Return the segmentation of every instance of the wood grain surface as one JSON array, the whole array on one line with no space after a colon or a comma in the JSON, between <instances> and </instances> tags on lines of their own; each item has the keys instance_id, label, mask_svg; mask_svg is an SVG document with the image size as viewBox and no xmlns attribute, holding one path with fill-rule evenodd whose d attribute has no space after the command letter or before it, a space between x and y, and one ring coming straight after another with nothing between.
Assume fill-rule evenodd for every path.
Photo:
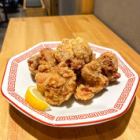
<instances>
[{"instance_id":1,"label":"wood grain surface","mask_svg":"<svg viewBox=\"0 0 140 140\"><path fill-rule=\"evenodd\" d=\"M58 40L68 37L80 36L88 41L111 48L113 48L118 51L135 70L140 74L140 55L138 54L129 46L121 39L108 28L93 15L83 15L79 16L71 16L49 17L24 18L14 19L10 20L6 35L4 41L3 46L0 53L0 82L3 76L5 67L7 62L9 58L25 50L42 41L51 40L49 41ZM136 92L136 96L134 101L127 113L121 117L112 121L97 125L84 127L72 128L55 128L46 126L32 120L27 117L21 113L9 104L5 98L0 93L0 140L60 140L58 139L65 140L110 140L114 139L121 140L140 140L140 83Z\"/></svg>"}]
</instances>

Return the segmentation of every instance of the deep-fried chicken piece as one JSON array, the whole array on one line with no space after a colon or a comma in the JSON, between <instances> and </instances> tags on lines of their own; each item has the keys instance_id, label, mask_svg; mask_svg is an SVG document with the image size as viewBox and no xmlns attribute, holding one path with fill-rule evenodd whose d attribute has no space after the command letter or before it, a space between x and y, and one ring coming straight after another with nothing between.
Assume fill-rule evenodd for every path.
<instances>
[{"instance_id":1,"label":"deep-fried chicken piece","mask_svg":"<svg viewBox=\"0 0 140 140\"><path fill-rule=\"evenodd\" d=\"M48 72L51 68L52 67L56 65L56 61L54 55L54 51L52 49L46 48L44 49L42 49L39 54L36 55L30 58L28 61L29 70L30 70L32 75L34 76L37 74L35 73L42 72Z\"/></svg>"},{"instance_id":2,"label":"deep-fried chicken piece","mask_svg":"<svg viewBox=\"0 0 140 140\"><path fill-rule=\"evenodd\" d=\"M60 105L64 102L66 101L74 94L76 86L76 76L74 72L63 64L59 64L59 65L51 69L51 71L47 73L37 73L35 77L37 84L38 90L42 92L45 97L47 102L52 105L56 105L56 106Z\"/></svg>"},{"instance_id":3,"label":"deep-fried chicken piece","mask_svg":"<svg viewBox=\"0 0 140 140\"><path fill-rule=\"evenodd\" d=\"M81 75L82 77L85 81L87 83L92 86L100 87L101 89L107 86L108 85L108 81L107 77L102 74L101 73L101 67L98 61L94 60L89 63L85 65L84 66L81 71Z\"/></svg>"},{"instance_id":4,"label":"deep-fried chicken piece","mask_svg":"<svg viewBox=\"0 0 140 140\"><path fill-rule=\"evenodd\" d=\"M89 46L88 48L88 43L81 38L79 37L75 38L77 39L64 39L61 44L57 47L57 49L55 53L55 58L56 58L58 62L66 62L68 66L72 69L77 70L83 67L83 65L89 62L93 59L95 58L95 56L92 52L91 48Z\"/></svg>"},{"instance_id":5,"label":"deep-fried chicken piece","mask_svg":"<svg viewBox=\"0 0 140 140\"><path fill-rule=\"evenodd\" d=\"M78 100L86 101L89 100L94 97L95 93L94 92L94 87L91 87L88 85L79 84L81 85L77 86L76 90L76 94L75 92L74 97Z\"/></svg>"},{"instance_id":6,"label":"deep-fried chicken piece","mask_svg":"<svg viewBox=\"0 0 140 140\"><path fill-rule=\"evenodd\" d=\"M38 71L39 62L41 57L39 53L38 55L32 56L32 57L28 59L28 63L29 69L32 75L34 76Z\"/></svg>"},{"instance_id":7,"label":"deep-fried chicken piece","mask_svg":"<svg viewBox=\"0 0 140 140\"><path fill-rule=\"evenodd\" d=\"M106 52L102 54L97 60L100 64L101 66L102 74L106 76L109 80L111 82L116 81L119 77L120 79L120 74L116 71L118 71L118 61L116 55L111 52Z\"/></svg>"},{"instance_id":8,"label":"deep-fried chicken piece","mask_svg":"<svg viewBox=\"0 0 140 140\"><path fill-rule=\"evenodd\" d=\"M42 61L43 59L46 63L47 60L47 64L48 63L52 66L56 65L56 61L54 55L54 51L53 50L49 48L46 48L42 50L41 49L40 53L42 57Z\"/></svg>"},{"instance_id":9,"label":"deep-fried chicken piece","mask_svg":"<svg viewBox=\"0 0 140 140\"><path fill-rule=\"evenodd\" d=\"M82 85L78 86L75 94L75 98L81 100L87 100L91 99L94 95L98 93L105 88L108 84L108 78L102 74L101 73L101 68L99 62L95 60L94 60L89 63L85 65L84 66L81 71L81 75L82 77L85 81L86 85Z\"/></svg>"}]
</instances>

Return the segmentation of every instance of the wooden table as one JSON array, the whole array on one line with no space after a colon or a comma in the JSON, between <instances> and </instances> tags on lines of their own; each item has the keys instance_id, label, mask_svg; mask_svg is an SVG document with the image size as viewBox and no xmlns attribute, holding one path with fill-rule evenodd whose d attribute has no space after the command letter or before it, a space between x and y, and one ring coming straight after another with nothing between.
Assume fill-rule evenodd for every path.
<instances>
[{"instance_id":1,"label":"wooden table","mask_svg":"<svg viewBox=\"0 0 140 140\"><path fill-rule=\"evenodd\" d=\"M73 16L51 17L27 18L11 19L9 24L3 45L0 54L0 82L2 79L7 61L10 57L19 53L31 47L35 44L42 41L51 40L60 40L66 37L80 36L84 38L88 41L111 48L113 48L119 52L136 71L140 74L140 56L121 39L102 23L93 15L85 15L81 16ZM55 128L46 126L36 122L30 119L22 114L9 104L5 98L0 94L0 140L32 140L36 139L43 140L56 140L60 139L65 140L71 140L75 139L82 140L108 140L112 139L127 140L140 140L140 83L136 92L136 97L131 107L127 113L123 116L119 118L109 122L104 123L99 125L75 128Z\"/></svg>"}]
</instances>

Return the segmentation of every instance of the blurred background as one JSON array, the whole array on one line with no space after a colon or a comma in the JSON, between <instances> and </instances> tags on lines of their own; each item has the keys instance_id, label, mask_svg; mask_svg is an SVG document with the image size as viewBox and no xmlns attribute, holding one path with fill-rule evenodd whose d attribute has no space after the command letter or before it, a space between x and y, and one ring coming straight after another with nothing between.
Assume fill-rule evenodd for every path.
<instances>
[{"instance_id":1,"label":"blurred background","mask_svg":"<svg viewBox=\"0 0 140 140\"><path fill-rule=\"evenodd\" d=\"M8 23L9 19L13 17L17 18L20 17L27 17L48 16L53 16L83 14L92 14L99 18L102 22L108 26L123 39L132 47L138 52L140 53L140 17L140 10L139 6L140 4L140 0L134 0L136 1L128 0L106 0L108 1L102 0L0 0L0 46L1 48L2 44L6 30Z\"/></svg>"}]
</instances>

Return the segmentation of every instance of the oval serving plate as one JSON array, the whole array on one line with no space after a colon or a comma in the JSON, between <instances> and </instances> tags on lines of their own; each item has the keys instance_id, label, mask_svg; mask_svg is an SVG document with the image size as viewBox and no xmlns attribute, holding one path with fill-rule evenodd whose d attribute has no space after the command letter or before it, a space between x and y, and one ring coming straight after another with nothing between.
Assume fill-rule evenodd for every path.
<instances>
[{"instance_id":1,"label":"oval serving plate","mask_svg":"<svg viewBox=\"0 0 140 140\"><path fill-rule=\"evenodd\" d=\"M34 109L28 105L24 98L27 87L35 84L31 77L30 72L28 68L27 59L33 55L39 52L42 48L49 47L55 49L60 42L42 42L29 49L11 58L8 62L3 80L2 87L2 92L4 96L13 106L26 115L32 119L49 126L60 127L69 127L84 126L102 123L117 118L126 113L130 106L135 96L135 92L139 79L137 74L130 66L121 56L119 53L112 49L109 49L102 46L98 46L94 44L89 43L89 46L93 49L97 56L107 51L111 51L116 54L119 62L119 73L121 74L121 78L119 79L117 84L111 85L107 87L105 91L96 96L89 102L85 104L82 104L72 99L63 105L58 107L51 106L51 110L46 112L38 111Z\"/></svg>"}]
</instances>

